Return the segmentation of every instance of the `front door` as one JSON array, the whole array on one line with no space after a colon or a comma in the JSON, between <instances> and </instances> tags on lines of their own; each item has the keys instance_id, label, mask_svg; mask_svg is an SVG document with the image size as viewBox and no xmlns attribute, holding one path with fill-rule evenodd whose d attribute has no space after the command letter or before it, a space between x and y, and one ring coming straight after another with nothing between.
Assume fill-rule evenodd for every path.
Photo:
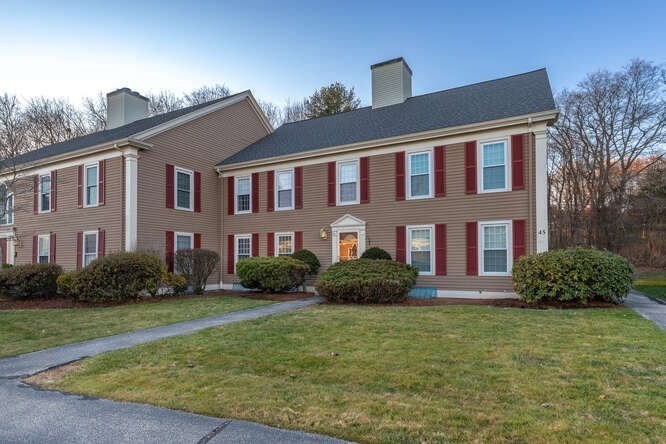
<instances>
[{"instance_id":1,"label":"front door","mask_svg":"<svg viewBox=\"0 0 666 444\"><path fill-rule=\"evenodd\" d=\"M355 232L342 232L339 234L338 249L338 257L340 261L346 261L351 260L358 259L359 241L358 232L354 231Z\"/></svg>"}]
</instances>

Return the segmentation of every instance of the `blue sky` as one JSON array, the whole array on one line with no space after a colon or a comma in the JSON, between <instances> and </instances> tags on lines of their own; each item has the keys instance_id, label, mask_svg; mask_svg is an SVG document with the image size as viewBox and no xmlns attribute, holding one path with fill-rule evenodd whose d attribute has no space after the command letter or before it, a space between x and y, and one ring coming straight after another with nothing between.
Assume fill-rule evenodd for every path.
<instances>
[{"instance_id":1,"label":"blue sky","mask_svg":"<svg viewBox=\"0 0 666 444\"><path fill-rule=\"evenodd\" d=\"M256 96L278 103L307 96L320 86L337 80L354 87L365 105L370 99L370 64L403 55L414 71L413 85L414 95L546 67L555 90L572 87L587 73L600 68L618 69L635 56L660 63L666 62L666 1L623 2L619 1L502 2L456 1L352 2L277 1L131 2L25 2L0 0L0 90L24 96L41 95L67 97L75 103L83 96L124 86L143 92L170 89L181 93L203 84L225 83L234 91L251 88Z\"/></svg>"}]
</instances>

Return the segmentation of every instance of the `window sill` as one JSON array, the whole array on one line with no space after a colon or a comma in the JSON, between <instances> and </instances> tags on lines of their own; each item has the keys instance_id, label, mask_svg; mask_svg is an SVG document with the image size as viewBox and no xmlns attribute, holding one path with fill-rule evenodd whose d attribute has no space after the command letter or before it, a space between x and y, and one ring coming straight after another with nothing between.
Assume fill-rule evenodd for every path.
<instances>
[{"instance_id":1,"label":"window sill","mask_svg":"<svg viewBox=\"0 0 666 444\"><path fill-rule=\"evenodd\" d=\"M505 189L500 189L482 190L478 191L478 194L492 194L494 193L509 192L513 190L510 188L503 188Z\"/></svg>"},{"instance_id":2,"label":"window sill","mask_svg":"<svg viewBox=\"0 0 666 444\"><path fill-rule=\"evenodd\" d=\"M509 272L501 273L487 272L483 272L485 273L479 273L479 276L484 277L510 277L513 275Z\"/></svg>"},{"instance_id":3,"label":"window sill","mask_svg":"<svg viewBox=\"0 0 666 444\"><path fill-rule=\"evenodd\" d=\"M361 203L358 201L354 201L352 202L338 202L337 201L336 206L345 206L354 205L358 205Z\"/></svg>"},{"instance_id":4,"label":"window sill","mask_svg":"<svg viewBox=\"0 0 666 444\"><path fill-rule=\"evenodd\" d=\"M194 212L193 208L179 207L175 206L174 209L182 211Z\"/></svg>"},{"instance_id":5,"label":"window sill","mask_svg":"<svg viewBox=\"0 0 666 444\"><path fill-rule=\"evenodd\" d=\"M233 213L237 215L240 214L252 214L252 211L250 210L246 210L248 211L236 211Z\"/></svg>"},{"instance_id":6,"label":"window sill","mask_svg":"<svg viewBox=\"0 0 666 444\"><path fill-rule=\"evenodd\" d=\"M99 207L99 203L93 205L92 204L88 205L84 205L83 208L94 208Z\"/></svg>"},{"instance_id":7,"label":"window sill","mask_svg":"<svg viewBox=\"0 0 666 444\"><path fill-rule=\"evenodd\" d=\"M434 197L431 195L427 195L425 196L408 196L407 195L406 200L417 200L430 199Z\"/></svg>"},{"instance_id":8,"label":"window sill","mask_svg":"<svg viewBox=\"0 0 666 444\"><path fill-rule=\"evenodd\" d=\"M293 207L278 208L276 206L275 211L288 211L296 209Z\"/></svg>"}]
</instances>

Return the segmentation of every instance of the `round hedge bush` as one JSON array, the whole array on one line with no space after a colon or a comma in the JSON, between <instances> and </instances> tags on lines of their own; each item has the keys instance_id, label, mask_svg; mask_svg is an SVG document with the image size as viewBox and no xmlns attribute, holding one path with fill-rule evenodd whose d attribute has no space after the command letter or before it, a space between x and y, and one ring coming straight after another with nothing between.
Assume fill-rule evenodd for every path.
<instances>
[{"instance_id":1,"label":"round hedge bush","mask_svg":"<svg viewBox=\"0 0 666 444\"><path fill-rule=\"evenodd\" d=\"M309 266L309 274L314 275L318 273L320 266L320 262L317 257L312 251L306 249L302 249L297 251L292 254L292 257L305 263Z\"/></svg>"},{"instance_id":2,"label":"round hedge bush","mask_svg":"<svg viewBox=\"0 0 666 444\"><path fill-rule=\"evenodd\" d=\"M264 292L269 292L274 293L287 291L302 285L309 270L309 266L302 261L286 256L280 256L278 257L252 257L241 260L236 266L236 271L242 286L252 289L258 289Z\"/></svg>"},{"instance_id":3,"label":"round hedge bush","mask_svg":"<svg viewBox=\"0 0 666 444\"><path fill-rule=\"evenodd\" d=\"M584 303L591 301L604 301L619 304L631 288L633 279L633 270L629 261L623 257L609 252L586 248L571 248L546 252L535 255L523 256L513 264L513 287L523 300L530 303L545 301L568 301Z\"/></svg>"},{"instance_id":4,"label":"round hedge bush","mask_svg":"<svg viewBox=\"0 0 666 444\"><path fill-rule=\"evenodd\" d=\"M415 285L418 272L415 267L390 260L374 259L359 259L350 261L340 262L330 266L326 271L315 283L316 289L321 296L332 302L371 303L393 303L405 301L409 292Z\"/></svg>"},{"instance_id":5,"label":"round hedge bush","mask_svg":"<svg viewBox=\"0 0 666 444\"><path fill-rule=\"evenodd\" d=\"M372 247L364 251L364 252L361 256L362 259L375 259L388 260L392 260L391 255L386 251L378 247Z\"/></svg>"},{"instance_id":6,"label":"round hedge bush","mask_svg":"<svg viewBox=\"0 0 666 444\"><path fill-rule=\"evenodd\" d=\"M3 293L13 299L48 299L57 297L57 278L62 272L62 268L56 264L25 264L3 269L0 273L0 282Z\"/></svg>"},{"instance_id":7,"label":"round hedge bush","mask_svg":"<svg viewBox=\"0 0 666 444\"><path fill-rule=\"evenodd\" d=\"M125 253L116 253L97 259L79 272L74 285L74 293L76 298L83 301L98 302L114 301L118 302L138 299L145 295L156 295L166 270L164 263L156 256L145 253Z\"/></svg>"}]
</instances>

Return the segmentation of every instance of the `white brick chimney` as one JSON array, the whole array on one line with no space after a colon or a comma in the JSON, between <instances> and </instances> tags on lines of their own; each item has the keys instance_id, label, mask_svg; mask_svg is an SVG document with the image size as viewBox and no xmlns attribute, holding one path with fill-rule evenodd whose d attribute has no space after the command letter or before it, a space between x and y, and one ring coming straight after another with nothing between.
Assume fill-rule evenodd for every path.
<instances>
[{"instance_id":1,"label":"white brick chimney","mask_svg":"<svg viewBox=\"0 0 666 444\"><path fill-rule=\"evenodd\" d=\"M149 99L128 88L121 88L107 94L107 129L113 129L144 118L149 117Z\"/></svg>"},{"instance_id":2,"label":"white brick chimney","mask_svg":"<svg viewBox=\"0 0 666 444\"><path fill-rule=\"evenodd\" d=\"M372 78L372 107L377 108L402 103L412 96L412 72L403 57L394 59L375 64L371 66Z\"/></svg>"}]
</instances>

